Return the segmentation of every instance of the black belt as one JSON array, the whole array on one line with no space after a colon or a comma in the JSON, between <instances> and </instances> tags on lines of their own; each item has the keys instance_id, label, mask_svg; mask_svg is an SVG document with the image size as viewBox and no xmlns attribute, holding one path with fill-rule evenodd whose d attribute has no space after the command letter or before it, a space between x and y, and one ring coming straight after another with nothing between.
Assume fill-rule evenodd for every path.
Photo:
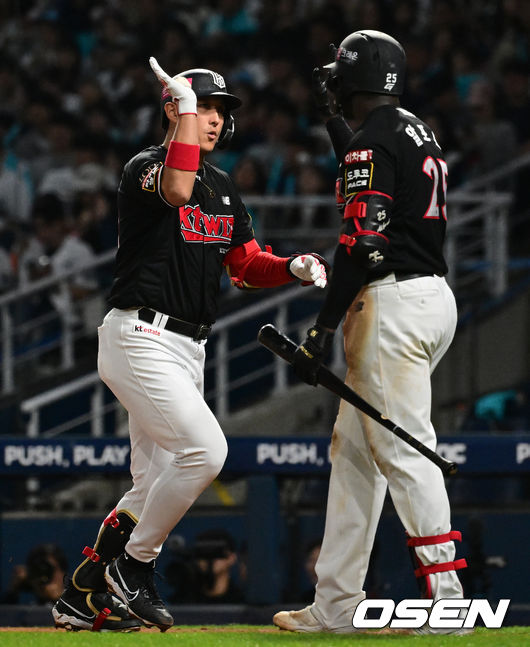
<instances>
[{"instance_id":1,"label":"black belt","mask_svg":"<svg viewBox=\"0 0 530 647\"><path fill-rule=\"evenodd\" d=\"M434 273L412 273L394 272L396 282L399 282L419 278L429 276L434 276Z\"/></svg>"},{"instance_id":2,"label":"black belt","mask_svg":"<svg viewBox=\"0 0 530 647\"><path fill-rule=\"evenodd\" d=\"M198 341L206 339L211 330L211 325L203 324L195 324L172 317L168 316L165 325L160 325L156 324L157 326L175 333L181 334L193 338L193 340ZM146 323L153 324L154 320L158 313L146 307L143 307L138 310L138 318Z\"/></svg>"}]
</instances>

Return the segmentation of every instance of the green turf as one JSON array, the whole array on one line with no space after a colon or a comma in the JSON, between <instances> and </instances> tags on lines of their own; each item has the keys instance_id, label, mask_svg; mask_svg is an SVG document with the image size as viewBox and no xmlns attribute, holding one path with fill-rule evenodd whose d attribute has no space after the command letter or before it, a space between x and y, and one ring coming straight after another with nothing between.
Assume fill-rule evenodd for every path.
<instances>
[{"instance_id":1,"label":"green turf","mask_svg":"<svg viewBox=\"0 0 530 647\"><path fill-rule=\"evenodd\" d=\"M252 647L285 646L292 645L308 647L323 647L356 643L363 647L483 647L524 647L530 645L530 627L509 627L497 630L476 629L474 634L462 636L417 636L358 634L354 635L310 634L295 634L272 630L268 627L234 625L230 626L196 628L186 627L163 634L155 631L126 634L99 633L81 632L77 633L60 631L54 632L24 631L0 632L0 646L5 647L96 647L100 645L116 647L155 647L166 645L197 647Z\"/></svg>"}]
</instances>

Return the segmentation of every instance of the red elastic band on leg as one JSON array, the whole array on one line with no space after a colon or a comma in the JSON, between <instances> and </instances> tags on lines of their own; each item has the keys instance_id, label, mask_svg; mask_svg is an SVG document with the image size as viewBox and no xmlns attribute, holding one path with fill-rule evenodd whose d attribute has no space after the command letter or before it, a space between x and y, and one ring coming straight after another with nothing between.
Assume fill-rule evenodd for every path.
<instances>
[{"instance_id":1,"label":"red elastic band on leg","mask_svg":"<svg viewBox=\"0 0 530 647\"><path fill-rule=\"evenodd\" d=\"M90 560L96 563L100 560L100 555L96 552L90 547L89 546L85 546L84 551L83 549L82 554L90 558Z\"/></svg>"},{"instance_id":2,"label":"red elastic band on leg","mask_svg":"<svg viewBox=\"0 0 530 647\"><path fill-rule=\"evenodd\" d=\"M347 203L344 212L344 219L355 218L355 219L364 218L366 215L367 204L364 202L354 202Z\"/></svg>"},{"instance_id":3,"label":"red elastic band on leg","mask_svg":"<svg viewBox=\"0 0 530 647\"><path fill-rule=\"evenodd\" d=\"M422 565L414 571L416 578L418 578L441 572L445 572L453 570L458 570L467 567L467 563L465 559L460 559L455 561L436 564L430 565Z\"/></svg>"},{"instance_id":4,"label":"red elastic band on leg","mask_svg":"<svg viewBox=\"0 0 530 647\"><path fill-rule=\"evenodd\" d=\"M438 544L445 543L452 540L462 541L462 537L461 532L457 531L450 531L450 532L443 534L435 536L415 537L411 537L407 539L407 546L413 547Z\"/></svg>"},{"instance_id":5,"label":"red elastic band on leg","mask_svg":"<svg viewBox=\"0 0 530 647\"><path fill-rule=\"evenodd\" d=\"M341 234L339 238L339 243L344 245L349 248L353 246L357 241L357 237L365 235L376 236L383 238L388 243L388 238L382 234L371 230L364 230L360 229L352 235Z\"/></svg>"},{"instance_id":6,"label":"red elastic band on leg","mask_svg":"<svg viewBox=\"0 0 530 647\"><path fill-rule=\"evenodd\" d=\"M188 171L198 171L199 163L200 146L182 143L172 140L169 145L167 154L165 160L165 166L179 170Z\"/></svg>"},{"instance_id":7,"label":"red elastic band on leg","mask_svg":"<svg viewBox=\"0 0 530 647\"><path fill-rule=\"evenodd\" d=\"M341 234L339 238L339 244L342 244L349 248L356 244L357 241L355 236L351 236L346 234ZM349 249L347 250L350 251Z\"/></svg>"},{"instance_id":8,"label":"red elastic band on leg","mask_svg":"<svg viewBox=\"0 0 530 647\"><path fill-rule=\"evenodd\" d=\"M100 631L103 624L107 618L111 613L111 609L105 608L101 610L93 624L91 631L96 632Z\"/></svg>"}]
</instances>

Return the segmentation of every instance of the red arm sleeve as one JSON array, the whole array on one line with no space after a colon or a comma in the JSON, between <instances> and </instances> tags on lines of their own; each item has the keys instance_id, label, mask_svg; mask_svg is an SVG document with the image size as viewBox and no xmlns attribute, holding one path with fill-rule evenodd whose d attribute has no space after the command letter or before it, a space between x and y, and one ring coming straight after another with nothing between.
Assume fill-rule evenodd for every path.
<instances>
[{"instance_id":1,"label":"red arm sleeve","mask_svg":"<svg viewBox=\"0 0 530 647\"><path fill-rule=\"evenodd\" d=\"M233 248L225 256L224 263L234 286L241 288L251 288L274 287L282 285L295 280L287 271L289 258L278 257L271 253L270 248L266 247L266 251L262 251L255 239Z\"/></svg>"}]
</instances>

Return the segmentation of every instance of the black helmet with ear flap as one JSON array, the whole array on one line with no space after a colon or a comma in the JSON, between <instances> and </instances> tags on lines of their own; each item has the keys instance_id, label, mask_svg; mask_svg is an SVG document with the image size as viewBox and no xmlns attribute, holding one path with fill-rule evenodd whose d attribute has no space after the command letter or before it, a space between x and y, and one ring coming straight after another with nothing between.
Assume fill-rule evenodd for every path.
<instances>
[{"instance_id":1,"label":"black helmet with ear flap","mask_svg":"<svg viewBox=\"0 0 530 647\"><path fill-rule=\"evenodd\" d=\"M234 95L227 92L224 78L219 74L210 70L202 68L195 68L180 73L176 76L183 77L189 80L197 98L209 96L213 96L221 98L225 106L224 115L224 123L217 144L217 148L225 148L229 143L234 133L235 123L231 111L239 107L242 103L240 99ZM164 104L171 100L171 96L167 93L163 93L162 98L162 127L166 130L169 124L164 109Z\"/></svg>"},{"instance_id":2,"label":"black helmet with ear flap","mask_svg":"<svg viewBox=\"0 0 530 647\"><path fill-rule=\"evenodd\" d=\"M382 32L373 30L359 30L349 35L343 40L338 48L331 44L334 55L334 62L323 67L329 71L328 89L335 94L338 103L342 105L348 97L357 92L367 92L397 96L403 94L406 65L406 56L403 48L399 42L392 37Z\"/></svg>"}]
</instances>

